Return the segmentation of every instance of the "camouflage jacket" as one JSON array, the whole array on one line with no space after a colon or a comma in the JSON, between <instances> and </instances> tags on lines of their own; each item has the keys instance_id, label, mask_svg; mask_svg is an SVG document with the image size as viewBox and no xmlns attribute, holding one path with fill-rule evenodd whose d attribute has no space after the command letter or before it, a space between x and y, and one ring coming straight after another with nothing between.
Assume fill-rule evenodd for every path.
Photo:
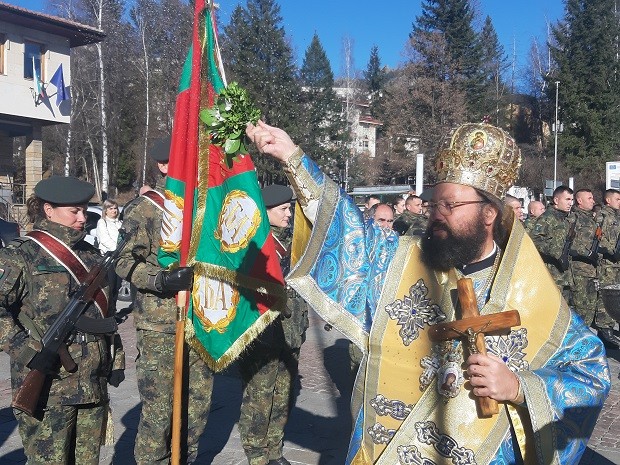
<instances>
[{"instance_id":1,"label":"camouflage jacket","mask_svg":"<svg viewBox=\"0 0 620 465\"><path fill-rule=\"evenodd\" d=\"M589 277L596 277L596 265L598 257L597 251L592 251L595 235L598 225L595 220L593 211L586 211L579 208L576 208L571 216L575 222L575 236L570 249L571 260L570 262L573 275Z\"/></svg>"},{"instance_id":2,"label":"camouflage jacket","mask_svg":"<svg viewBox=\"0 0 620 465\"><path fill-rule=\"evenodd\" d=\"M567 287L572 287L573 283L572 275L570 267L564 271L561 270L559 265L570 228L572 219L570 219L568 214L555 208L549 208L541 215L536 220L531 235L533 241L542 258L557 284L560 288Z\"/></svg>"},{"instance_id":3,"label":"camouflage jacket","mask_svg":"<svg viewBox=\"0 0 620 465\"><path fill-rule=\"evenodd\" d=\"M305 339L305 331L309 325L307 305L291 287L287 286L287 315L281 317L278 323L270 325L258 339L262 342L270 345L277 344L285 344L285 346L292 349L296 349L300 348ZM280 257L280 263L284 277L286 276L290 268L290 249L292 241L292 228L280 228L271 226L271 231L274 237L287 252L285 255ZM283 339L279 336L279 322L281 324Z\"/></svg>"},{"instance_id":4,"label":"camouflage jacket","mask_svg":"<svg viewBox=\"0 0 620 465\"><path fill-rule=\"evenodd\" d=\"M537 219L537 217L530 217L528 216L524 222L524 227L527 233L531 235L532 232Z\"/></svg>"},{"instance_id":5,"label":"camouflage jacket","mask_svg":"<svg viewBox=\"0 0 620 465\"><path fill-rule=\"evenodd\" d=\"M69 296L79 285L65 268L34 241L24 237L16 239L0 251L0 262L2 269L0 280L0 343L11 359L11 373L13 390L19 388L30 370L26 366L40 348L40 339L69 300ZM107 387L107 376L111 369L124 368L124 352L117 345L116 360L110 360L110 338L102 336L89 336L86 342L73 342L68 347L70 354L79 367L75 373L70 373L61 367L58 376L51 379L47 405L74 405L96 403L108 400ZM71 247L88 268L101 260L99 251L83 239L86 234L47 220L35 223L35 228L49 233ZM93 318L101 318L100 312L91 304L84 313ZM121 340L116 335L117 343Z\"/></svg>"},{"instance_id":6,"label":"camouflage jacket","mask_svg":"<svg viewBox=\"0 0 620 465\"><path fill-rule=\"evenodd\" d=\"M620 268L620 261L615 261L611 256L613 255L620 236L620 223L619 212L607 205L604 205L597 216L597 223L602 227L602 237L600 245L601 257L598 265L602 268Z\"/></svg>"},{"instance_id":7,"label":"camouflage jacket","mask_svg":"<svg viewBox=\"0 0 620 465\"><path fill-rule=\"evenodd\" d=\"M136 231L122 252L116 265L117 274L133 284L138 290L134 304L134 323L137 329L143 329L167 333L175 333L176 315L175 293L160 293L155 286L155 278L162 269L158 261L158 253L161 235L161 224L164 211L143 195L133 200L123 210L123 226L128 231ZM158 187L159 192L163 191Z\"/></svg>"},{"instance_id":8,"label":"camouflage jacket","mask_svg":"<svg viewBox=\"0 0 620 465\"><path fill-rule=\"evenodd\" d=\"M422 235L426 230L428 219L425 215L413 213L407 210L406 210L394 220L393 229L400 235Z\"/></svg>"}]
</instances>

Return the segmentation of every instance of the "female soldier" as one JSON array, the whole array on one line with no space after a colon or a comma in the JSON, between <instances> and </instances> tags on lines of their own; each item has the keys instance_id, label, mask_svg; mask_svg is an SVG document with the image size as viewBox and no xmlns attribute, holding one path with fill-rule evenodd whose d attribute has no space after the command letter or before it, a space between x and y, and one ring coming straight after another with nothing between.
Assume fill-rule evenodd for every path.
<instances>
[{"instance_id":1,"label":"female soldier","mask_svg":"<svg viewBox=\"0 0 620 465\"><path fill-rule=\"evenodd\" d=\"M16 239L0 252L0 345L10 356L12 386L14 394L32 368L47 374L46 382L35 417L14 409L28 464L98 464L100 449L104 436L108 410L107 381L117 386L123 378L124 354L118 352L112 361L110 340L105 336L88 334L76 331L72 336L67 350L78 366L72 374L60 365L57 354L41 349L40 340L79 285L77 278L101 259L98 251L84 240L85 205L95 192L92 184L70 177L54 176L38 183L27 203L29 219L34 223L33 230L25 237ZM84 315L101 320L106 301L99 299L98 307L91 303Z\"/></svg>"}]
</instances>

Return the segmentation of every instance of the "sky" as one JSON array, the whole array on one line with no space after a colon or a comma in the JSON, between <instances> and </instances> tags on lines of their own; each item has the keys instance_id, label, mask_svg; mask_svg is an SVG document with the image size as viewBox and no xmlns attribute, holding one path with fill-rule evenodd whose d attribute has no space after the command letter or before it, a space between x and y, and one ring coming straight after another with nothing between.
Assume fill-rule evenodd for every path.
<instances>
[{"instance_id":1,"label":"sky","mask_svg":"<svg viewBox=\"0 0 620 465\"><path fill-rule=\"evenodd\" d=\"M372 47L377 44L381 64L393 68L404 61L403 50L415 18L421 14L421 1L411 0L387 0L379 1L357 0L314 0L310 2L298 0L279 0L283 25L291 40L299 66L315 32L318 34L336 76L343 75L342 43L345 37L352 39L354 68L361 71L366 69ZM473 0L478 4L482 23L486 15L490 16L507 55L511 62L514 53L517 69L525 65L533 38L538 38L541 44L546 40L548 22L554 23L563 17L564 5L563 0ZM219 29L229 23L231 13L238 4L245 5L246 0L218 0L221 12ZM46 0L2 0L19 6L37 11L44 11Z\"/></svg>"}]
</instances>

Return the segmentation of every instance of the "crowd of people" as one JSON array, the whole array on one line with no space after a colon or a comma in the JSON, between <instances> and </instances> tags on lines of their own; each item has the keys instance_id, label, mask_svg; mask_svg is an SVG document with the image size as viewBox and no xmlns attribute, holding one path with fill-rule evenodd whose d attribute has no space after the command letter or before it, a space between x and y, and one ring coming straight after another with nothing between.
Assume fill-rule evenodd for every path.
<instances>
[{"instance_id":1,"label":"crowd of people","mask_svg":"<svg viewBox=\"0 0 620 465\"><path fill-rule=\"evenodd\" d=\"M352 366L357 367L351 407L353 431L346 461L347 465L435 463L579 463L611 385L604 344L619 347L613 322L598 297L598 288L618 283L620 266L620 191L607 190L604 205L595 215L592 191L558 187L547 210L542 202L530 201L526 219L520 200L505 193L517 179L521 159L518 145L502 129L486 124L463 124L444 136L436 161L437 183L430 189L385 203L378 196L368 198L363 212L283 130L259 122L245 131L260 153L281 163L291 187L271 185L261 191L287 286L287 308L238 359L244 390L238 429L249 465L288 465L282 447L299 356L308 323L308 306L351 341ZM35 416L14 410L28 463L97 464L109 413L108 385L122 382L123 352L115 334L93 334L77 331L67 342L67 349L79 368L69 370L56 354L41 348L41 337L81 280L67 257L76 256L87 270L98 259L99 251L83 240L86 203L95 191L89 184L71 177L41 181L28 205L35 231L0 249L0 344L10 357L13 388L17 390L30 370L46 374L47 391ZM122 277L138 289L133 309L139 354L136 363L141 412L134 452L137 464L168 463L170 456L176 292L192 289L193 267L162 269L157 259L164 204L163 190L170 149L170 139L159 141L149 152L162 175L160 184L144 191L124 208L122 226L132 233L109 279L111 287ZM186 348L187 406L182 452L183 463L196 463L199 439L208 421L214 374L193 347ZM294 196L313 229L299 262L291 269L291 201ZM101 224L101 252L113 249L119 233L118 204L107 202ZM88 310L94 321L113 316L113 305ZM518 311L518 319L509 324L508 311Z\"/></svg>"}]
</instances>

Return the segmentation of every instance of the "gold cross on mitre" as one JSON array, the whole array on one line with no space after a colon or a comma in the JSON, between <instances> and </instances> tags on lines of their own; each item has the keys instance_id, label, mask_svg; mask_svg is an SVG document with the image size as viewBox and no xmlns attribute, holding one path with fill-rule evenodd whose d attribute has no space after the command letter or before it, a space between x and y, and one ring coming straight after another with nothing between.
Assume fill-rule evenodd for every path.
<instances>
[{"instance_id":1,"label":"gold cross on mitre","mask_svg":"<svg viewBox=\"0 0 620 465\"><path fill-rule=\"evenodd\" d=\"M428 330L429 337L433 342L445 341L464 337L467 341L467 348L470 354L479 353L486 355L485 333L489 333L508 330L513 327L520 325L520 316L518 311L514 310L486 315L479 314L475 292L470 278L462 278L457 281L458 298L461 310L461 319L431 326ZM489 417L498 413L499 409L497 401L488 397L476 397L479 417Z\"/></svg>"}]
</instances>

